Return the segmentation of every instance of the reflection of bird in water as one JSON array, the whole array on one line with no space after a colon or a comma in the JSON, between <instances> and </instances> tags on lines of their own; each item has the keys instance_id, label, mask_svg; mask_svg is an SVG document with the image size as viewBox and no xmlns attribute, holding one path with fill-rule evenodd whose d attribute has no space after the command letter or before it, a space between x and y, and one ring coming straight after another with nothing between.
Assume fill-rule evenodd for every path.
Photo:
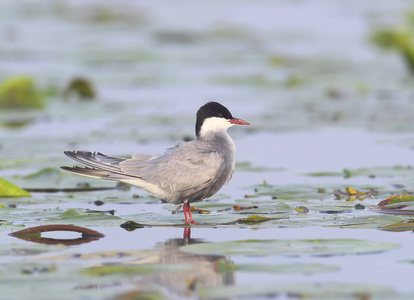
<instances>
[{"instance_id":1,"label":"reflection of bird in water","mask_svg":"<svg viewBox=\"0 0 414 300\"><path fill-rule=\"evenodd\" d=\"M191 228L184 228L184 238L169 239L165 242L159 242L153 249L139 249L132 251L101 251L89 253L68 253L64 254L58 253L56 257L47 256L36 260L53 261L80 261L93 263L86 269L95 274L119 274L115 282L109 283L104 281L102 285L88 284L76 286L80 289L85 289L124 284L129 285L133 282L136 287L137 300L142 298L140 292L147 290L157 290L161 286L180 296L189 295L199 287L212 288L235 284L235 274L231 266L232 262L227 260L225 256L202 255L189 253L181 251L182 246L205 242L201 239L191 239ZM29 229L21 230L25 233L30 230L45 231L45 229L80 230L78 226L66 225L47 225ZM230 267L228 272L218 272L218 263L224 264ZM82 232L90 235L94 234L104 237L99 233L83 227ZM29 239L32 241L41 243L45 241L41 238L37 240ZM125 299L130 299L128 291ZM69 240L71 246L74 240ZM139 242L140 238L133 238Z\"/></svg>"},{"instance_id":2,"label":"reflection of bird in water","mask_svg":"<svg viewBox=\"0 0 414 300\"><path fill-rule=\"evenodd\" d=\"M189 294L199 285L205 288L212 288L222 286L235 284L235 272L217 273L217 262L222 261L226 263L232 263L223 256L193 254L180 251L180 247L192 244L203 243L203 239L191 239L190 237L181 239L169 239L164 243L160 243L155 247L159 252L159 263L171 265L176 264L186 266L187 264L189 268L184 268L181 270L161 273L151 276L154 281L159 284L166 287L180 295Z\"/></svg>"},{"instance_id":3,"label":"reflection of bird in water","mask_svg":"<svg viewBox=\"0 0 414 300\"><path fill-rule=\"evenodd\" d=\"M185 220L185 224L196 224L191 213L190 202L203 200L215 194L231 179L235 166L235 146L233 141L226 130L235 124L250 125L244 120L234 118L227 108L216 102L210 102L200 107L197 113L196 126L197 140L180 144L168 149L161 155L134 154L130 159L111 157L102 154L83 151L64 151L68 157L86 165L88 167L60 167L64 170L81 175L94 178L120 181L139 187L168 202L176 204L183 203L183 208Z\"/></svg>"}]
</instances>

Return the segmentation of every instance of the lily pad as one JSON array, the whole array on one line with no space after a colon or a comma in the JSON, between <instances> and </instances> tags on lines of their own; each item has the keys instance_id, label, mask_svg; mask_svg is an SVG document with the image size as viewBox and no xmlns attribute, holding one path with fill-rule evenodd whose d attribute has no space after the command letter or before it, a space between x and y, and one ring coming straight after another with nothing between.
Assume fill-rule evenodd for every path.
<instances>
[{"instance_id":1,"label":"lily pad","mask_svg":"<svg viewBox=\"0 0 414 300\"><path fill-rule=\"evenodd\" d=\"M35 86L34 82L32 78L28 76L14 76L16 77L11 77L3 81L0 86L0 107L4 109L38 108L42 108L44 105L44 100L39 92Z\"/></svg>"},{"instance_id":2,"label":"lily pad","mask_svg":"<svg viewBox=\"0 0 414 300\"><path fill-rule=\"evenodd\" d=\"M110 188L121 188L121 186L112 181L100 180L91 178L75 176L54 168L46 167L35 172L24 175L16 175L10 178L18 185L37 192L45 192L50 193L62 191L67 192L86 191L94 189L95 190Z\"/></svg>"},{"instance_id":3,"label":"lily pad","mask_svg":"<svg viewBox=\"0 0 414 300\"><path fill-rule=\"evenodd\" d=\"M140 214L123 216L124 220L133 221L139 225L154 226L180 226L184 225L184 214L179 214L163 215L152 213L146 213ZM211 226L236 224L240 218L240 215L236 214L204 214L195 216L195 220L200 224L195 226ZM288 218L282 215L270 219Z\"/></svg>"},{"instance_id":4,"label":"lily pad","mask_svg":"<svg viewBox=\"0 0 414 300\"><path fill-rule=\"evenodd\" d=\"M252 166L253 165L249 162L239 162L237 163L236 164L236 169L237 171L254 172L263 172L278 171L282 171L285 169L281 168L270 168L266 167Z\"/></svg>"},{"instance_id":5,"label":"lily pad","mask_svg":"<svg viewBox=\"0 0 414 300\"><path fill-rule=\"evenodd\" d=\"M126 276L141 275L152 274L164 272L168 272L181 270L191 268L191 265L179 264L154 264L132 265L106 265L102 266L92 267L82 270L83 275L100 276L117 274L128 275Z\"/></svg>"},{"instance_id":6,"label":"lily pad","mask_svg":"<svg viewBox=\"0 0 414 300\"><path fill-rule=\"evenodd\" d=\"M76 77L71 79L71 80L63 92L63 96L67 101L72 95L80 100L92 100L96 98L96 89L93 84L91 80L84 78L80 77Z\"/></svg>"},{"instance_id":7,"label":"lily pad","mask_svg":"<svg viewBox=\"0 0 414 300\"><path fill-rule=\"evenodd\" d=\"M234 287L235 286L225 286L207 289L203 289L199 292L201 297L207 299L221 299L243 297L253 298L272 297L279 295L283 298L293 295L306 295L306 298L313 299L355 299L356 295L367 295L371 298L386 299L394 299L396 295L394 291L381 285L354 284L340 283L329 283L331 282L321 283L296 282L293 284L284 283L268 285L246 285Z\"/></svg>"},{"instance_id":8,"label":"lily pad","mask_svg":"<svg viewBox=\"0 0 414 300\"><path fill-rule=\"evenodd\" d=\"M49 180L53 178L58 179L60 179L63 173L58 170L53 168L47 167L48 168L44 168L38 171L27 175L21 176L16 176L17 178L30 179L45 179Z\"/></svg>"},{"instance_id":9,"label":"lily pad","mask_svg":"<svg viewBox=\"0 0 414 300\"><path fill-rule=\"evenodd\" d=\"M252 224L259 223L271 220L271 218L269 218L257 215L253 215L246 218L241 218L237 220L238 223L245 224Z\"/></svg>"},{"instance_id":10,"label":"lily pad","mask_svg":"<svg viewBox=\"0 0 414 300\"><path fill-rule=\"evenodd\" d=\"M67 249L64 245L50 245L34 244L27 243L23 244L0 244L0 256L28 256L57 251L61 251Z\"/></svg>"},{"instance_id":11,"label":"lily pad","mask_svg":"<svg viewBox=\"0 0 414 300\"><path fill-rule=\"evenodd\" d=\"M404 221L405 219L396 216L378 215L374 215L370 216L366 216L358 217L353 216L348 218L342 219L332 220L330 225L325 226L332 227L355 228L363 229L371 228L371 229L380 227L381 226L395 223Z\"/></svg>"},{"instance_id":12,"label":"lily pad","mask_svg":"<svg viewBox=\"0 0 414 300\"><path fill-rule=\"evenodd\" d=\"M399 206L399 203L408 202L414 202L414 195L403 195L397 196L399 195L394 195L390 197L389 197L378 204L379 207L384 208L392 208L396 206Z\"/></svg>"},{"instance_id":13,"label":"lily pad","mask_svg":"<svg viewBox=\"0 0 414 300\"><path fill-rule=\"evenodd\" d=\"M358 176L379 177L408 177L406 176L414 177L414 170L411 166L407 166L395 165L397 166L387 167L361 168L357 169L345 169L341 172L317 172L307 173L306 175L310 176L319 177L326 177L341 176L347 178Z\"/></svg>"},{"instance_id":14,"label":"lily pad","mask_svg":"<svg viewBox=\"0 0 414 300\"><path fill-rule=\"evenodd\" d=\"M394 223L396 224L385 225L378 228L379 230L395 232L412 231L414 231L414 222L412 221L401 221L403 222Z\"/></svg>"},{"instance_id":15,"label":"lily pad","mask_svg":"<svg viewBox=\"0 0 414 300\"><path fill-rule=\"evenodd\" d=\"M237 271L248 272L258 272L278 274L304 274L308 275L313 274L317 274L331 272L340 270L341 269L337 266L320 264L316 263L305 264L303 263L298 263L266 264L234 264L230 262L223 260L217 261L217 271L221 273L225 273Z\"/></svg>"},{"instance_id":16,"label":"lily pad","mask_svg":"<svg viewBox=\"0 0 414 300\"><path fill-rule=\"evenodd\" d=\"M69 192L65 194L55 194L47 195L46 198L49 201L57 202L84 203L98 203L102 204L107 203L133 204L148 203L157 203L161 201L159 199L150 195L142 195L137 194L133 191L126 190L121 187L110 187L103 186L95 188L97 190L91 190L94 188L87 188L93 192L80 191L74 192Z\"/></svg>"},{"instance_id":17,"label":"lily pad","mask_svg":"<svg viewBox=\"0 0 414 300\"><path fill-rule=\"evenodd\" d=\"M69 209L60 215L55 217L51 217L41 223L54 224L75 224L79 226L116 226L120 225L123 221L121 217L104 214L96 214L88 213L80 209Z\"/></svg>"},{"instance_id":18,"label":"lily pad","mask_svg":"<svg viewBox=\"0 0 414 300\"><path fill-rule=\"evenodd\" d=\"M258 184L256 185L245 187L249 189L254 189L255 194L251 196L270 196L276 199L288 200L319 199L321 200L332 196L326 193L321 193L319 188L312 185L289 185L283 186L268 184Z\"/></svg>"},{"instance_id":19,"label":"lily pad","mask_svg":"<svg viewBox=\"0 0 414 300\"><path fill-rule=\"evenodd\" d=\"M2 178L0 178L0 197L31 197L31 194L23 189L22 189L10 182Z\"/></svg>"},{"instance_id":20,"label":"lily pad","mask_svg":"<svg viewBox=\"0 0 414 300\"><path fill-rule=\"evenodd\" d=\"M264 256L273 255L294 256L301 255L326 256L355 254L374 253L382 252L400 247L396 244L381 242L376 242L354 239L316 239L314 240L246 240L196 244L185 246L181 248L182 251L195 254L212 255L260 255Z\"/></svg>"}]
</instances>

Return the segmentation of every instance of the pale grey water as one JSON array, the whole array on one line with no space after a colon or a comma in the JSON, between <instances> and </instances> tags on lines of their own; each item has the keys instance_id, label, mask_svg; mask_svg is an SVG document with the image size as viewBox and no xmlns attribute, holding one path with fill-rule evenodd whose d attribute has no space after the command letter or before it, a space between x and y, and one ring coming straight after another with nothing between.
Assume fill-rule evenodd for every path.
<instances>
[{"instance_id":1,"label":"pale grey water","mask_svg":"<svg viewBox=\"0 0 414 300\"><path fill-rule=\"evenodd\" d=\"M75 148L101 151L108 154L123 155L136 152L156 153L193 134L195 110L206 101L215 100L227 105L234 115L252 122L251 128L230 128L237 146L237 160L250 162L253 166L282 169L278 171L256 172L236 171L232 181L220 191L231 196L230 203L253 191L243 188L264 181L282 186L290 184L323 186L327 184L359 184L389 185L395 178L341 177L308 177L304 173L380 166L411 165L413 160L414 125L411 81L400 58L396 54L382 52L369 43L369 32L379 24L398 24L410 3L403 1L259 1L184 2L178 1L91 1L87 3L80 1L1 1L0 6L0 78L21 74L32 74L41 88L50 85L62 89L73 76L86 76L95 82L99 97L95 102L83 103L73 100L64 103L59 95L48 101L46 109L35 112L14 113L0 111L0 119L26 116L35 118L33 123L21 129L0 128L0 156L6 159L30 157L49 159L42 167L73 164L63 157L62 151ZM191 237L209 242L251 239L292 239L347 238L398 243L402 248L377 254L316 257L305 255L297 257L273 256L230 256L233 263L317 263L338 265L341 271L311 275L278 275L266 273L237 272L236 286L295 283L299 282L369 284L388 287L409 298L414 292L411 282L412 264L401 262L412 259L413 232L386 232L373 229L348 229L316 227L254 229L248 228L223 228L193 228ZM91 227L107 235L98 241L68 248L64 253L91 253L101 251L151 250L171 239L182 239L184 228L164 227L148 227L129 232L117 227L97 227ZM115 209L118 215L149 212L170 215L162 203L126 205L107 202L101 209ZM32 209L74 208L97 209L92 203L51 203L28 205ZM0 176L31 173L39 170L30 166L0 170ZM0 232L1 244L28 244L9 236L10 228ZM302 81L297 87L289 87L286 82L296 76ZM8 255L0 257L1 262L19 261L20 257ZM340 95L334 99L327 97L327 91L332 88ZM276 67L269 62L275 57L284 61ZM371 211L357 211L356 216L371 215ZM35 194L40 200L47 195ZM361 84L365 92L357 91Z\"/></svg>"}]
</instances>

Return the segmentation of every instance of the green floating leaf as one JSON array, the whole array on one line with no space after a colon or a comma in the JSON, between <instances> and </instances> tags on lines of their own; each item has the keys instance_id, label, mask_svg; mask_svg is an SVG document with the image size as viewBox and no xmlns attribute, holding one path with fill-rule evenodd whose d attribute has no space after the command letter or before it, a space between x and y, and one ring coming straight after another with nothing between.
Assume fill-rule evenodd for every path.
<instances>
[{"instance_id":1,"label":"green floating leaf","mask_svg":"<svg viewBox=\"0 0 414 300\"><path fill-rule=\"evenodd\" d=\"M295 210L295 211L299 213L308 213L309 211L310 210L306 207L304 206L300 206L293 209Z\"/></svg>"},{"instance_id":2,"label":"green floating leaf","mask_svg":"<svg viewBox=\"0 0 414 300\"><path fill-rule=\"evenodd\" d=\"M412 32L404 29L382 29L374 32L371 37L371 41L379 47L385 49L389 50L393 50L398 53L403 59L407 67L412 74L414 71L414 47L412 39Z\"/></svg>"},{"instance_id":3,"label":"green floating leaf","mask_svg":"<svg viewBox=\"0 0 414 300\"><path fill-rule=\"evenodd\" d=\"M379 29L372 33L371 38L371 42L372 42L376 45L384 49L398 49L405 39L410 41L411 37L403 32L400 32L396 30L383 29Z\"/></svg>"},{"instance_id":4,"label":"green floating leaf","mask_svg":"<svg viewBox=\"0 0 414 300\"><path fill-rule=\"evenodd\" d=\"M0 86L0 107L7 109L32 108L41 108L45 105L42 97L38 90L36 89L32 78L28 76L15 76L4 80Z\"/></svg>"},{"instance_id":5,"label":"green floating leaf","mask_svg":"<svg viewBox=\"0 0 414 300\"><path fill-rule=\"evenodd\" d=\"M254 201L248 200L237 200L236 202L243 205L248 204L248 209L242 210L244 209L236 209L240 206L234 206L230 213L235 214L264 214L268 215L270 214L274 215L275 214L279 214L288 212L292 211L292 207L283 202L277 200L277 201L273 200L269 201L253 200ZM252 204L258 204L256 205L249 205Z\"/></svg>"},{"instance_id":6,"label":"green floating leaf","mask_svg":"<svg viewBox=\"0 0 414 300\"><path fill-rule=\"evenodd\" d=\"M414 195L403 195L399 196L397 195L393 195L382 201L378 204L379 207L384 208L392 208L399 205L399 203L408 202L413 202L414 200Z\"/></svg>"},{"instance_id":7,"label":"green floating leaf","mask_svg":"<svg viewBox=\"0 0 414 300\"><path fill-rule=\"evenodd\" d=\"M232 198L228 195L222 194L223 193L220 193L216 194L212 196L205 200L204 199L204 203L209 201L220 200L226 199L230 199Z\"/></svg>"},{"instance_id":8,"label":"green floating leaf","mask_svg":"<svg viewBox=\"0 0 414 300\"><path fill-rule=\"evenodd\" d=\"M308 176L321 177L336 177L340 176L346 178L357 176L382 177L405 177L409 176L414 177L414 168L407 166L395 165L397 166L387 167L361 168L357 169L345 169L341 172L315 172L304 174Z\"/></svg>"},{"instance_id":9,"label":"green floating leaf","mask_svg":"<svg viewBox=\"0 0 414 300\"><path fill-rule=\"evenodd\" d=\"M314 255L318 256L372 253L385 251L398 248L399 245L390 243L380 242L376 242L354 239L316 239L314 240L251 240L231 241L211 243L194 244L182 247L181 248L182 251L195 254L212 255L261 255L265 256L270 255Z\"/></svg>"},{"instance_id":10,"label":"green floating leaf","mask_svg":"<svg viewBox=\"0 0 414 300\"><path fill-rule=\"evenodd\" d=\"M184 214L173 214L163 215L150 212L146 213L130 215L123 215L123 219L127 220L130 225L133 221L135 227L140 226L175 226L184 224ZM200 216L196 216L196 221L199 222L199 217ZM201 217L205 215L200 215Z\"/></svg>"},{"instance_id":11,"label":"green floating leaf","mask_svg":"<svg viewBox=\"0 0 414 300\"><path fill-rule=\"evenodd\" d=\"M340 267L331 265L317 264L319 263L307 264L293 263L291 264L240 264L237 269L238 271L253 272L262 272L280 274L307 274L305 275L315 274L326 273L340 270Z\"/></svg>"},{"instance_id":12,"label":"green floating leaf","mask_svg":"<svg viewBox=\"0 0 414 300\"><path fill-rule=\"evenodd\" d=\"M26 167L38 164L44 164L48 161L46 159L38 158L0 158L0 169L17 168Z\"/></svg>"},{"instance_id":13,"label":"green floating leaf","mask_svg":"<svg viewBox=\"0 0 414 300\"><path fill-rule=\"evenodd\" d=\"M281 168L272 168L262 167L252 166L250 162L240 162L236 163L236 169L237 171L254 172L261 172L278 171L282 171L285 169Z\"/></svg>"},{"instance_id":14,"label":"green floating leaf","mask_svg":"<svg viewBox=\"0 0 414 300\"><path fill-rule=\"evenodd\" d=\"M242 223L250 225L252 224L259 223L271 220L271 218L269 218L257 215L253 215L246 218L241 218L237 220L238 223Z\"/></svg>"},{"instance_id":15,"label":"green floating leaf","mask_svg":"<svg viewBox=\"0 0 414 300\"><path fill-rule=\"evenodd\" d=\"M414 215L414 195L406 195L398 196L394 195L378 203L377 209L375 211L382 214L401 215L411 216Z\"/></svg>"},{"instance_id":16,"label":"green floating leaf","mask_svg":"<svg viewBox=\"0 0 414 300\"><path fill-rule=\"evenodd\" d=\"M56 179L60 179L60 178L62 174L59 170L52 168L46 167L48 168L44 168L38 171L27 175L21 176L15 176L25 179L49 179L47 180Z\"/></svg>"},{"instance_id":17,"label":"green floating leaf","mask_svg":"<svg viewBox=\"0 0 414 300\"><path fill-rule=\"evenodd\" d=\"M0 197L31 197L31 194L26 191L25 190L20 188L8 181L2 178L0 178Z\"/></svg>"},{"instance_id":18,"label":"green floating leaf","mask_svg":"<svg viewBox=\"0 0 414 300\"><path fill-rule=\"evenodd\" d=\"M339 213L352 212L354 206L351 202L341 201L336 201L332 202L330 201L328 202L324 202L323 205L319 204L314 204L312 203L307 205L308 210L324 213Z\"/></svg>"},{"instance_id":19,"label":"green floating leaf","mask_svg":"<svg viewBox=\"0 0 414 300\"><path fill-rule=\"evenodd\" d=\"M116 274L129 275L142 275L159 273L164 272L168 272L182 270L191 268L193 266L182 264L184 265L174 264L154 264L132 265L121 265L118 264L114 265L108 265L93 267L82 270L83 275L97 276L110 275Z\"/></svg>"},{"instance_id":20,"label":"green floating leaf","mask_svg":"<svg viewBox=\"0 0 414 300\"><path fill-rule=\"evenodd\" d=\"M261 196L270 196L275 199L290 200L294 200L315 199L320 199L320 200L332 197L333 196L326 193L321 193L319 188L313 185L289 185L283 186L268 184L259 184L255 185L246 187L255 191L255 195L246 195L246 198Z\"/></svg>"},{"instance_id":21,"label":"green floating leaf","mask_svg":"<svg viewBox=\"0 0 414 300\"><path fill-rule=\"evenodd\" d=\"M398 222L404 221L406 219L399 217L395 216L381 215L373 215L369 216L356 217L354 216L344 219L333 220L330 225L325 225L328 227L335 227L367 229L372 229L377 228L384 225L392 224Z\"/></svg>"},{"instance_id":22,"label":"green floating leaf","mask_svg":"<svg viewBox=\"0 0 414 300\"><path fill-rule=\"evenodd\" d=\"M412 221L402 221L404 222L400 222L393 224L382 226L378 228L379 230L395 232L412 231L414 231L414 222Z\"/></svg>"},{"instance_id":23,"label":"green floating leaf","mask_svg":"<svg viewBox=\"0 0 414 300\"><path fill-rule=\"evenodd\" d=\"M391 215L411 216L414 216L414 207L412 206L408 206L410 207L405 207L401 209L394 209L396 208L388 209L380 209L376 210L377 213Z\"/></svg>"},{"instance_id":24,"label":"green floating leaf","mask_svg":"<svg viewBox=\"0 0 414 300\"><path fill-rule=\"evenodd\" d=\"M129 291L123 294L117 296L116 299L133 299L152 300L164 300L169 298L161 291L148 291L141 289L137 290Z\"/></svg>"},{"instance_id":25,"label":"green floating leaf","mask_svg":"<svg viewBox=\"0 0 414 300\"><path fill-rule=\"evenodd\" d=\"M145 213L141 214L123 216L124 219L135 222L139 225L154 226L179 226L184 225L184 214L172 214L164 215L152 213ZM207 225L212 226L230 224L235 224L240 217L240 215L234 214L203 214L199 215L194 215L195 221L200 224L195 226Z\"/></svg>"},{"instance_id":26,"label":"green floating leaf","mask_svg":"<svg viewBox=\"0 0 414 300\"><path fill-rule=\"evenodd\" d=\"M46 199L51 202L92 203L98 204L111 203L135 204L160 202L160 200L150 195L140 196L136 195L133 191L124 190L115 186L110 187L105 185L102 186L94 188L95 187L84 187L86 188L79 187L79 190L85 190L89 189L89 191L79 191L75 192L73 191L66 194L54 194L46 195ZM90 191L105 191L105 193L95 193ZM104 184L107 181L101 180ZM70 188L69 190L75 190Z\"/></svg>"},{"instance_id":27,"label":"green floating leaf","mask_svg":"<svg viewBox=\"0 0 414 300\"><path fill-rule=\"evenodd\" d=\"M60 251L67 249L67 247L60 245L46 245L30 243L20 244L11 244L0 244L0 256L28 256L51 252Z\"/></svg>"},{"instance_id":28,"label":"green floating leaf","mask_svg":"<svg viewBox=\"0 0 414 300\"><path fill-rule=\"evenodd\" d=\"M68 85L63 92L63 96L67 99L73 95L79 99L80 100L91 100L96 98L96 90L92 82L88 79L80 77L75 77L70 81Z\"/></svg>"},{"instance_id":29,"label":"green floating leaf","mask_svg":"<svg viewBox=\"0 0 414 300\"><path fill-rule=\"evenodd\" d=\"M0 284L2 288L1 298L6 299L66 299L115 299L119 291L114 293L113 289L102 288L114 283L113 277L104 278L80 276L78 271L79 265L68 264L44 263L21 262L15 263L2 264L2 269L6 274L0 274ZM34 296L34 290L36 290L36 296Z\"/></svg>"},{"instance_id":30,"label":"green floating leaf","mask_svg":"<svg viewBox=\"0 0 414 300\"><path fill-rule=\"evenodd\" d=\"M109 226L120 225L123 221L123 219L117 216L110 215L104 214L87 213L80 209L69 209L60 215L55 217L51 217L41 223L64 224L74 224L80 226Z\"/></svg>"},{"instance_id":31,"label":"green floating leaf","mask_svg":"<svg viewBox=\"0 0 414 300\"><path fill-rule=\"evenodd\" d=\"M219 260L217 263L217 271L220 273L229 273L237 271L250 272L258 272L280 274L318 274L341 270L338 266L319 264L318 263L306 264L299 263L283 264L234 264L231 262L223 260Z\"/></svg>"},{"instance_id":32,"label":"green floating leaf","mask_svg":"<svg viewBox=\"0 0 414 300\"><path fill-rule=\"evenodd\" d=\"M35 172L25 175L17 175L12 177L13 181L19 186L23 186L27 189L36 192L54 193L55 192L76 192L102 190L113 188L122 188L122 186L110 181L106 181L83 177L75 176L72 174L65 172L53 167L45 167L47 168L42 168ZM62 197L64 195L58 195Z\"/></svg>"},{"instance_id":33,"label":"green floating leaf","mask_svg":"<svg viewBox=\"0 0 414 300\"><path fill-rule=\"evenodd\" d=\"M398 295L393 290L382 285L374 285L349 283L324 283L318 282L314 283L304 282L297 282L293 283L277 283L269 285L259 285L257 284L237 286L230 285L213 288L202 288L199 294L201 299L233 299L246 298L251 299L268 297L273 298L277 295L299 295L295 298L314 299L358 299L363 298L365 294L371 299L398 299Z\"/></svg>"}]
</instances>

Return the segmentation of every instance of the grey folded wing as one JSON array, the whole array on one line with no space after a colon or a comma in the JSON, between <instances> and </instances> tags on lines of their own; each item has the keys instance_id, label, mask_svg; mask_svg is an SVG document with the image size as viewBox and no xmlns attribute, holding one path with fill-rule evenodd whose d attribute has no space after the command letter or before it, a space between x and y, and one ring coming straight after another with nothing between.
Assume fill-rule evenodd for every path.
<instances>
[{"instance_id":1,"label":"grey folded wing","mask_svg":"<svg viewBox=\"0 0 414 300\"><path fill-rule=\"evenodd\" d=\"M212 148L207 145L192 143L183 143L169 149L162 155L154 156L147 160L128 159L121 162L120 167L123 173L133 176L136 176L147 182L158 186L169 193L181 193L192 190L202 189L213 179L217 177L217 174L222 172L222 169L225 165L222 157Z\"/></svg>"},{"instance_id":2,"label":"grey folded wing","mask_svg":"<svg viewBox=\"0 0 414 300\"><path fill-rule=\"evenodd\" d=\"M156 155L134 154L131 159L120 158L107 156L101 153L95 153L83 151L65 151L67 156L89 167L62 167L64 170L85 176L96 178L123 181L140 187L170 202L177 203L187 200L201 200L210 196L217 192L223 185L229 181L234 169L219 153L208 144L204 143L190 143L181 144L169 149L162 155Z\"/></svg>"},{"instance_id":3,"label":"grey folded wing","mask_svg":"<svg viewBox=\"0 0 414 300\"><path fill-rule=\"evenodd\" d=\"M81 163L88 167L67 167L63 166L62 169L77 174L94 178L117 180L129 179L130 175L124 174L119 164L127 159L123 158L107 156L103 154L98 152L80 151L64 151L65 155L72 159ZM135 161L141 161L152 157L153 155L138 154L133 156Z\"/></svg>"}]
</instances>

